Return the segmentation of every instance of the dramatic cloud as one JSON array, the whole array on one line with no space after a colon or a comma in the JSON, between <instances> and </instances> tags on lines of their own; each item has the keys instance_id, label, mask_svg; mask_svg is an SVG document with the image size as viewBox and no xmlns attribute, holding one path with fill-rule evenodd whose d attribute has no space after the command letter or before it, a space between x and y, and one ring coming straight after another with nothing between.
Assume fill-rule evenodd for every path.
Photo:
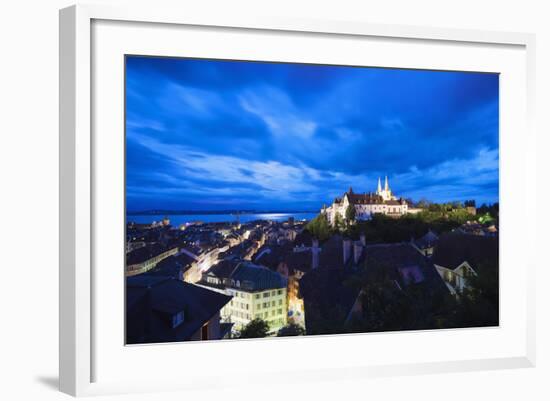
<instances>
[{"instance_id":1,"label":"dramatic cloud","mask_svg":"<svg viewBox=\"0 0 550 401\"><path fill-rule=\"evenodd\" d=\"M498 75L492 74L424 71L251 62L139 57L127 57L127 193L128 209L173 208L202 210L222 209L291 210L316 210L352 186L356 192L374 191L378 177L388 174L393 191L399 196L440 201L475 199L480 203L498 201Z\"/></svg>"}]
</instances>

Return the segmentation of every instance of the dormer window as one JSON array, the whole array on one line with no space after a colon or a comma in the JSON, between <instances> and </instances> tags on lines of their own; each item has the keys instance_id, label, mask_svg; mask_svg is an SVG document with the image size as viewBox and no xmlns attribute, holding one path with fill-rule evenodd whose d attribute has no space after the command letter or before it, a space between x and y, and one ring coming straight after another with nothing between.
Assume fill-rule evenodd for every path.
<instances>
[{"instance_id":1,"label":"dormer window","mask_svg":"<svg viewBox=\"0 0 550 401\"><path fill-rule=\"evenodd\" d=\"M172 328L175 328L182 324L184 321L184 311L179 311L181 312L176 313L173 315L172 316Z\"/></svg>"}]
</instances>

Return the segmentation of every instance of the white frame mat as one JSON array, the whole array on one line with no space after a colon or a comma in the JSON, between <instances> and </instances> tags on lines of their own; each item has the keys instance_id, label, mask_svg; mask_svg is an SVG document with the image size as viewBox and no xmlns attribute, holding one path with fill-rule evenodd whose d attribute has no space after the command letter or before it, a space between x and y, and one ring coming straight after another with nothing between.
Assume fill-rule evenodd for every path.
<instances>
[{"instance_id":1,"label":"white frame mat","mask_svg":"<svg viewBox=\"0 0 550 401\"><path fill-rule=\"evenodd\" d=\"M95 67L94 46L105 42L93 42L93 24L98 21L119 22L134 22L210 28L229 28L251 32L255 30L293 34L333 35L358 38L410 39L445 44L457 43L463 46L481 46L490 45L515 46L522 51L521 70L526 72L520 79L524 95L521 99L521 139L506 140L508 156L501 160L501 177L512 180L520 179L532 188L536 188L535 135L533 130L535 37L530 34L370 24L356 21L328 21L246 16L201 15L185 9L169 10L157 8L115 8L107 6L79 5L60 10L60 285L60 390L73 396L151 391L160 391L236 385L231 375L212 384L208 372L187 377L182 373L179 380L151 372L150 381L103 373L99 369L107 363L105 341L97 342L96 324L101 318L94 306L94 289L105 284L94 275L94 264L103 257L94 253L94 230L98 216L94 199L96 188L95 176L107 167L97 165L97 154L103 149L94 140L93 122L94 110L92 79ZM296 369L300 375L293 375L279 366L268 368L256 367L250 380L262 380L262 372L289 381L322 380L341 378L362 379L366 377L529 367L535 365L535 266L537 262L532 244L527 241L523 253L522 279L518 280L522 322L516 322L521 331L514 355L479 354L478 358L445 360L394 362L390 357L359 363L349 356L336 360L334 350L345 342L374 341L393 334L356 335L349 337L337 336L284 340L210 342L187 348L189 358L197 357L199 351L208 360L214 353L263 352L270 346L277 352L298 342L311 352L326 343L328 358L334 358L330 364L316 367L306 363ZM123 355L135 364L140 353L149 355L146 364L166 358L170 352L181 352L182 343L161 346L133 347ZM535 209L528 206L521 216L526 219L524 231L534 232ZM426 332L403 333L402 341L414 341ZM443 335L458 338L452 330L429 332L432 338ZM473 338L479 333L490 336L492 332L472 330L467 335ZM521 166L512 174L511 160L519 160ZM522 146L516 149L508 144L521 140ZM507 242L522 234L509 232ZM526 199L518 199L517 204L526 205ZM492 331L511 329L502 325ZM514 223L505 226L517 228L517 217ZM96 362L97 357L103 357L102 365ZM507 194L505 185L500 195ZM104 116L99 106L99 116Z\"/></svg>"}]
</instances>

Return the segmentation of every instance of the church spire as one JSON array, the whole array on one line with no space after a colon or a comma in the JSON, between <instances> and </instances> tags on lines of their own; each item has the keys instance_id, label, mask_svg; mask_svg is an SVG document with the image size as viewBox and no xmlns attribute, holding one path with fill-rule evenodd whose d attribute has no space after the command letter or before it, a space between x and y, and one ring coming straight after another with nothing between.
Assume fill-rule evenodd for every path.
<instances>
[{"instance_id":1,"label":"church spire","mask_svg":"<svg viewBox=\"0 0 550 401\"><path fill-rule=\"evenodd\" d=\"M380 176L378 179L377 194L381 193L382 190L381 185L381 181Z\"/></svg>"},{"instance_id":2,"label":"church spire","mask_svg":"<svg viewBox=\"0 0 550 401\"><path fill-rule=\"evenodd\" d=\"M385 179L385 186L384 190L387 192L389 191L389 187L388 178L386 174Z\"/></svg>"}]
</instances>

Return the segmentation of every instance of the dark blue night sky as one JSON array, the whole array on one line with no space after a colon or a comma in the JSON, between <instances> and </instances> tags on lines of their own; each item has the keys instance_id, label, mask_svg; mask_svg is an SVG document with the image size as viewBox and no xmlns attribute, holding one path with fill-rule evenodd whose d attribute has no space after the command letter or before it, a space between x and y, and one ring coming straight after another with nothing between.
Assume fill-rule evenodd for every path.
<instances>
[{"instance_id":1,"label":"dark blue night sky","mask_svg":"<svg viewBox=\"0 0 550 401\"><path fill-rule=\"evenodd\" d=\"M152 209L217 210L238 209L273 210L317 210L353 186L355 192L375 192L378 177L388 174L391 188L397 196L431 200L436 202L475 199L478 204L498 202L498 74L424 71L290 64L137 57L127 57L127 207L129 211Z\"/></svg>"}]
</instances>

